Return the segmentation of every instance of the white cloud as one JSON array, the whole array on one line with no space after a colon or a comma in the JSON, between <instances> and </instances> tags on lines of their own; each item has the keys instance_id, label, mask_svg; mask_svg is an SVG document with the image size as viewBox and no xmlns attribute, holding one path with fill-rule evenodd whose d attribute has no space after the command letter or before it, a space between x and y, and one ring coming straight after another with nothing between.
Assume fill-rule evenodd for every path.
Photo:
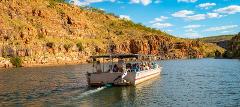
<instances>
[{"instance_id":1,"label":"white cloud","mask_svg":"<svg viewBox=\"0 0 240 107\"><path fill-rule=\"evenodd\" d=\"M105 9L101 8L99 8L100 10L105 11Z\"/></svg>"},{"instance_id":2,"label":"white cloud","mask_svg":"<svg viewBox=\"0 0 240 107\"><path fill-rule=\"evenodd\" d=\"M161 23L157 22L159 23L155 23L151 26L154 28L164 28L174 26L170 23Z\"/></svg>"},{"instance_id":3,"label":"white cloud","mask_svg":"<svg viewBox=\"0 0 240 107\"><path fill-rule=\"evenodd\" d=\"M199 4L198 7L205 9L207 9L213 6L216 6L216 3L201 3L203 4Z\"/></svg>"},{"instance_id":4,"label":"white cloud","mask_svg":"<svg viewBox=\"0 0 240 107\"><path fill-rule=\"evenodd\" d=\"M220 8L213 11L219 13L233 14L240 12L240 6L236 5L231 5L223 8Z\"/></svg>"},{"instance_id":5,"label":"white cloud","mask_svg":"<svg viewBox=\"0 0 240 107\"><path fill-rule=\"evenodd\" d=\"M204 20L208 18L220 18L224 16L225 15L221 15L218 13L213 13L199 14L194 14L194 11L186 10L180 10L182 11L178 11L170 15L174 16L172 17L176 17L183 18L185 20Z\"/></svg>"},{"instance_id":6,"label":"white cloud","mask_svg":"<svg viewBox=\"0 0 240 107\"><path fill-rule=\"evenodd\" d=\"M73 3L75 5L84 6L92 4L90 3L95 3L107 1L105 0L70 0L69 3ZM114 2L113 0L106 0L109 1Z\"/></svg>"},{"instance_id":7,"label":"white cloud","mask_svg":"<svg viewBox=\"0 0 240 107\"><path fill-rule=\"evenodd\" d=\"M172 32L174 30L169 30L171 29L165 31L169 32Z\"/></svg>"},{"instance_id":8,"label":"white cloud","mask_svg":"<svg viewBox=\"0 0 240 107\"><path fill-rule=\"evenodd\" d=\"M204 14L195 14L197 15L187 16L186 19L189 20L202 20L206 19L206 15Z\"/></svg>"},{"instance_id":9,"label":"white cloud","mask_svg":"<svg viewBox=\"0 0 240 107\"><path fill-rule=\"evenodd\" d=\"M126 2L120 1L116 1L116 3L121 4L125 3Z\"/></svg>"},{"instance_id":10,"label":"white cloud","mask_svg":"<svg viewBox=\"0 0 240 107\"><path fill-rule=\"evenodd\" d=\"M220 33L230 33L232 31L223 31Z\"/></svg>"},{"instance_id":11,"label":"white cloud","mask_svg":"<svg viewBox=\"0 0 240 107\"><path fill-rule=\"evenodd\" d=\"M159 0L155 0L154 3L157 4L161 3L163 1Z\"/></svg>"},{"instance_id":12,"label":"white cloud","mask_svg":"<svg viewBox=\"0 0 240 107\"><path fill-rule=\"evenodd\" d=\"M196 32L192 32L184 34L185 37L192 38L197 38L202 36L198 33Z\"/></svg>"},{"instance_id":13,"label":"white cloud","mask_svg":"<svg viewBox=\"0 0 240 107\"><path fill-rule=\"evenodd\" d=\"M148 5L152 3L152 0L130 0L130 3L139 4L143 4L144 6Z\"/></svg>"},{"instance_id":14,"label":"white cloud","mask_svg":"<svg viewBox=\"0 0 240 107\"><path fill-rule=\"evenodd\" d=\"M194 32L194 30L192 29L186 29L185 32Z\"/></svg>"},{"instance_id":15,"label":"white cloud","mask_svg":"<svg viewBox=\"0 0 240 107\"><path fill-rule=\"evenodd\" d=\"M162 22L163 21L169 18L165 16L160 16L159 18L155 18L152 22L151 20L150 23Z\"/></svg>"},{"instance_id":16,"label":"white cloud","mask_svg":"<svg viewBox=\"0 0 240 107\"><path fill-rule=\"evenodd\" d=\"M150 0L141 0L143 5L145 5L145 6L153 2Z\"/></svg>"},{"instance_id":17,"label":"white cloud","mask_svg":"<svg viewBox=\"0 0 240 107\"><path fill-rule=\"evenodd\" d=\"M207 13L207 17L210 18L220 18L224 16L222 15L221 15L218 13Z\"/></svg>"},{"instance_id":18,"label":"white cloud","mask_svg":"<svg viewBox=\"0 0 240 107\"><path fill-rule=\"evenodd\" d=\"M218 31L223 30L230 29L238 27L238 25L227 25L225 26L215 27L211 27L203 31L205 31L205 32Z\"/></svg>"},{"instance_id":19,"label":"white cloud","mask_svg":"<svg viewBox=\"0 0 240 107\"><path fill-rule=\"evenodd\" d=\"M197 2L199 0L177 0L178 2L182 2L191 3Z\"/></svg>"},{"instance_id":20,"label":"white cloud","mask_svg":"<svg viewBox=\"0 0 240 107\"><path fill-rule=\"evenodd\" d=\"M188 26L184 26L184 28L189 29L198 28L202 26L203 25L186 25Z\"/></svg>"},{"instance_id":21,"label":"white cloud","mask_svg":"<svg viewBox=\"0 0 240 107\"><path fill-rule=\"evenodd\" d=\"M189 34L194 34L196 36L198 34L195 30L195 28L198 28L202 26L203 25L189 25L182 27L186 29L185 32L187 32Z\"/></svg>"},{"instance_id":22,"label":"white cloud","mask_svg":"<svg viewBox=\"0 0 240 107\"><path fill-rule=\"evenodd\" d=\"M176 12L171 15L174 17L188 17L186 16L191 15L195 13L192 11L186 10L182 10L177 12Z\"/></svg>"},{"instance_id":23,"label":"white cloud","mask_svg":"<svg viewBox=\"0 0 240 107\"><path fill-rule=\"evenodd\" d=\"M135 4L140 3L140 0L132 0L129 2L133 3L137 3Z\"/></svg>"},{"instance_id":24,"label":"white cloud","mask_svg":"<svg viewBox=\"0 0 240 107\"><path fill-rule=\"evenodd\" d=\"M153 19L155 20L148 22L153 24L151 26L151 27L156 28L164 28L174 26L170 23L160 23L168 19L169 18L165 16L161 16L158 18ZM169 32L171 31L169 30L168 30Z\"/></svg>"},{"instance_id":25,"label":"white cloud","mask_svg":"<svg viewBox=\"0 0 240 107\"><path fill-rule=\"evenodd\" d=\"M197 28L198 28L202 26L203 25L189 25L182 27L186 29L185 32L187 33L183 35L186 37L193 38L195 38L202 36L194 29Z\"/></svg>"},{"instance_id":26,"label":"white cloud","mask_svg":"<svg viewBox=\"0 0 240 107\"><path fill-rule=\"evenodd\" d=\"M120 17L119 15L120 19L122 19L131 20L130 16L126 15L120 15Z\"/></svg>"},{"instance_id":27,"label":"white cloud","mask_svg":"<svg viewBox=\"0 0 240 107\"><path fill-rule=\"evenodd\" d=\"M202 20L206 19L206 15L204 14L197 14L193 15L194 13L194 11L186 10L183 10L176 12L171 15L174 17L178 17L182 18L186 20Z\"/></svg>"}]
</instances>

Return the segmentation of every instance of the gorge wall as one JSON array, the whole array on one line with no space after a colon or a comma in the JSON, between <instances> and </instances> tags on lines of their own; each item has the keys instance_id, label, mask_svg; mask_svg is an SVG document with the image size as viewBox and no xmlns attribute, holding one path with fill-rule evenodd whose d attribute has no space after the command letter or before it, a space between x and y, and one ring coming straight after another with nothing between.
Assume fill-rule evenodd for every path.
<instances>
[{"instance_id":1,"label":"gorge wall","mask_svg":"<svg viewBox=\"0 0 240 107\"><path fill-rule=\"evenodd\" d=\"M58 64L85 63L91 55L105 54L109 52L109 44L113 44L115 48L114 53L129 53L152 54L160 56L161 59L172 59L195 58L201 58L215 55L215 52L223 52L223 49L211 43L205 43L195 40L177 38L159 30L146 27L140 24L136 24L131 21L125 19L121 19L112 14L106 13L100 10L92 8L85 8L59 2L58 0L0 0L0 68L10 63L10 57L20 56L23 61L23 66Z\"/></svg>"}]
</instances>

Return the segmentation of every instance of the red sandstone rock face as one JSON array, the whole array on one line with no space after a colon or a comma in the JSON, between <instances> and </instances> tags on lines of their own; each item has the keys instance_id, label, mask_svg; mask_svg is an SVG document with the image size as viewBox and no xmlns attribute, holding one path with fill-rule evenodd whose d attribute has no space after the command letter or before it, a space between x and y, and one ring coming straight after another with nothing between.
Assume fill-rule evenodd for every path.
<instances>
[{"instance_id":1,"label":"red sandstone rock face","mask_svg":"<svg viewBox=\"0 0 240 107\"><path fill-rule=\"evenodd\" d=\"M133 39L129 40L117 45L116 47L115 53L124 53L143 54L151 54L160 56L163 59L172 59L191 58L203 58L204 55L197 49L199 46L203 45L202 43L198 42L178 42L174 43L171 39L164 37L160 38L157 36L151 38L147 38L144 40L137 40Z\"/></svg>"},{"instance_id":2,"label":"red sandstone rock face","mask_svg":"<svg viewBox=\"0 0 240 107\"><path fill-rule=\"evenodd\" d=\"M130 42L128 41L124 41L124 42L116 46L116 53L130 53L130 47L129 49L130 45Z\"/></svg>"},{"instance_id":3,"label":"red sandstone rock face","mask_svg":"<svg viewBox=\"0 0 240 107\"><path fill-rule=\"evenodd\" d=\"M142 53L140 52L144 50L142 50L143 48L144 43L143 45L142 41L131 40L130 42L130 46L129 49L130 47L130 52L135 54L140 53Z\"/></svg>"}]
</instances>

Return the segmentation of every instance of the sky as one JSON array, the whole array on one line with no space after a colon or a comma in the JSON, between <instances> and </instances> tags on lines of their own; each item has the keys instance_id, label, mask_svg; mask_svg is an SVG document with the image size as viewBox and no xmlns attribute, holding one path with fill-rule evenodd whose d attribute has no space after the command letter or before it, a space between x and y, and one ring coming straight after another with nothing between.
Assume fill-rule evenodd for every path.
<instances>
[{"instance_id":1,"label":"sky","mask_svg":"<svg viewBox=\"0 0 240 107\"><path fill-rule=\"evenodd\" d=\"M229 34L237 34L240 30L240 0L69 0L76 5L85 6L89 6L101 9L109 13L113 13L119 16L124 19L131 20L136 23L141 23L149 27L155 28L168 33L175 36L185 38L198 38L203 37L220 35Z\"/></svg>"}]
</instances>

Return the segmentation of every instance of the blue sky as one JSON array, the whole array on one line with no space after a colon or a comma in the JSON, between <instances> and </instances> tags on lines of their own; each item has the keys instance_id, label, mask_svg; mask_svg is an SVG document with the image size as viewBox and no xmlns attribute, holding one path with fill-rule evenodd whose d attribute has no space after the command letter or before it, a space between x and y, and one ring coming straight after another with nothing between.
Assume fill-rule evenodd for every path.
<instances>
[{"instance_id":1,"label":"blue sky","mask_svg":"<svg viewBox=\"0 0 240 107\"><path fill-rule=\"evenodd\" d=\"M121 18L125 18L133 21L137 23L141 23L147 26L159 29L173 35L178 37L189 38L196 38L200 37L220 35L227 34L235 34L240 32L240 0L73 0L76 5L86 6L86 5L102 9L107 12L113 13L120 16Z\"/></svg>"}]
</instances>

